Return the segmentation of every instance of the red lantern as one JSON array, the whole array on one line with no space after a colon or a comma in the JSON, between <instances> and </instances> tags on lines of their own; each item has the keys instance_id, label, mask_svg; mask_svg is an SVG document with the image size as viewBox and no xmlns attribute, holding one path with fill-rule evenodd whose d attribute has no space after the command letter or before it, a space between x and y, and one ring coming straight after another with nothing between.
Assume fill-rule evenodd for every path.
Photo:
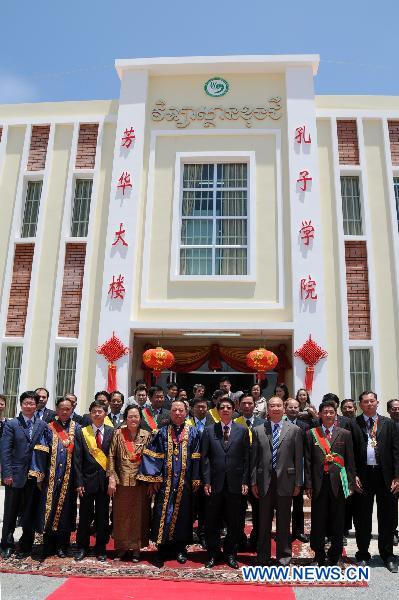
<instances>
[{"instance_id":1,"label":"red lantern","mask_svg":"<svg viewBox=\"0 0 399 600\"><path fill-rule=\"evenodd\" d=\"M299 349L294 352L294 356L300 358L306 363L306 370L304 388L309 392L313 391L312 390L314 371L314 367L322 358L326 358L329 354L316 343L312 339L310 334L308 339Z\"/></svg>"},{"instance_id":2,"label":"red lantern","mask_svg":"<svg viewBox=\"0 0 399 600\"><path fill-rule=\"evenodd\" d=\"M159 346L154 349L150 349L146 350L143 354L143 362L147 367L152 369L154 374L156 378L161 374L162 370L170 368L174 362L175 358L173 354L169 351Z\"/></svg>"},{"instance_id":3,"label":"red lantern","mask_svg":"<svg viewBox=\"0 0 399 600\"><path fill-rule=\"evenodd\" d=\"M130 349L126 346L123 343L120 339L116 337L114 331L112 337L110 338L95 350L97 353L104 356L108 362L108 375L107 390L110 392L117 389L116 376L116 366L114 363L121 358L121 357L130 353Z\"/></svg>"},{"instance_id":4,"label":"red lantern","mask_svg":"<svg viewBox=\"0 0 399 600\"><path fill-rule=\"evenodd\" d=\"M257 371L257 377L259 381L264 380L266 371L274 370L278 363L278 359L276 355L272 352L264 348L260 348L252 351L246 356L246 363L248 367Z\"/></svg>"}]
</instances>

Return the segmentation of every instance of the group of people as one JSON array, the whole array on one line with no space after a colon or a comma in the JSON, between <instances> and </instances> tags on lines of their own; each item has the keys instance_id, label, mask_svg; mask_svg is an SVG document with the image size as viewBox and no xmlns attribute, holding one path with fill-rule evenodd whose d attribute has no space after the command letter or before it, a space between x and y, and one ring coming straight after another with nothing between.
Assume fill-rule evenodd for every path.
<instances>
[{"instance_id":1,"label":"group of people","mask_svg":"<svg viewBox=\"0 0 399 600\"><path fill-rule=\"evenodd\" d=\"M389 400L387 408L390 418L378 414L378 397L372 390L361 393L358 403L348 398L340 403L335 393L325 394L318 409L311 402L307 391L301 388L292 399L285 384L278 384L272 397L266 400L258 383L248 391L232 394L230 381L224 377L210 402L206 399L204 385L195 386L192 399L174 383L168 384L166 393L158 384L147 389L145 382L138 382L134 395L125 402L122 392L98 392L85 415L76 414L77 397L70 393L56 400L55 412L47 408L49 393L44 387L21 394L19 417L4 420L5 398L0 395L1 474L5 495L1 550L3 558L24 558L31 553L36 531L43 534L42 558L55 554L62 558L70 554L71 533L76 531L75 560L80 561L89 553L91 535L95 535L95 553L99 561L107 560L106 547L111 534L119 559L139 562L140 552L152 540L158 546L154 561L159 567L170 557L184 564L188 559L187 548L193 541L193 524L197 521L196 540L208 551L206 567L210 569L223 559L231 568L238 568L237 550L253 550L257 566L271 564L272 521L276 515L276 563L287 566L292 558L292 539L310 543L316 564L340 564L345 538L354 520L358 563L368 563L374 498L377 502L379 553L389 571L398 572L392 546L397 543L399 476L399 400ZM311 501L310 540L304 530L304 492ZM251 507L252 530L248 539L245 531L248 502ZM23 534L16 545L13 536L19 519Z\"/></svg>"}]
</instances>

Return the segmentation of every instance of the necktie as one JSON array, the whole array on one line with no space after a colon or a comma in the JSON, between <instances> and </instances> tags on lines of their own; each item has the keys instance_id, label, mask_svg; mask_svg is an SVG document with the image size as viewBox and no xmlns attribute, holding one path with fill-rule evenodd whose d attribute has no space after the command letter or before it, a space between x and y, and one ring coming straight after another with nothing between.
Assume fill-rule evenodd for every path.
<instances>
[{"instance_id":1,"label":"necktie","mask_svg":"<svg viewBox=\"0 0 399 600\"><path fill-rule=\"evenodd\" d=\"M200 421L197 421L197 424L196 425L197 429L201 434L204 428L204 424Z\"/></svg>"},{"instance_id":2,"label":"necktie","mask_svg":"<svg viewBox=\"0 0 399 600\"><path fill-rule=\"evenodd\" d=\"M26 422L27 430L28 428L29 437L32 438L32 430L33 424L32 420L28 419Z\"/></svg>"},{"instance_id":3,"label":"necktie","mask_svg":"<svg viewBox=\"0 0 399 600\"><path fill-rule=\"evenodd\" d=\"M42 410L38 410L36 414L37 418L42 419L43 413L43 411Z\"/></svg>"},{"instance_id":4,"label":"necktie","mask_svg":"<svg viewBox=\"0 0 399 600\"><path fill-rule=\"evenodd\" d=\"M223 428L223 438L225 445L228 441L229 437L229 428L226 424Z\"/></svg>"},{"instance_id":5,"label":"necktie","mask_svg":"<svg viewBox=\"0 0 399 600\"><path fill-rule=\"evenodd\" d=\"M246 419L246 423L248 428L251 429L252 426L251 423L250 419Z\"/></svg>"},{"instance_id":6,"label":"necktie","mask_svg":"<svg viewBox=\"0 0 399 600\"><path fill-rule=\"evenodd\" d=\"M370 432L373 428L374 422L371 416L368 421L368 428Z\"/></svg>"},{"instance_id":7,"label":"necktie","mask_svg":"<svg viewBox=\"0 0 399 600\"><path fill-rule=\"evenodd\" d=\"M329 441L331 438L331 431L328 429L327 428L325 432L325 436Z\"/></svg>"},{"instance_id":8,"label":"necktie","mask_svg":"<svg viewBox=\"0 0 399 600\"><path fill-rule=\"evenodd\" d=\"M116 426L118 417L116 416L118 415L113 415L112 418L114 427Z\"/></svg>"},{"instance_id":9,"label":"necktie","mask_svg":"<svg viewBox=\"0 0 399 600\"><path fill-rule=\"evenodd\" d=\"M274 424L273 432L272 437L272 467L274 471L276 469L277 461L277 454L279 438L280 430L279 424Z\"/></svg>"},{"instance_id":10,"label":"necktie","mask_svg":"<svg viewBox=\"0 0 399 600\"><path fill-rule=\"evenodd\" d=\"M96 440L97 447L101 449L102 443L102 437L100 429L97 429L96 434L95 436Z\"/></svg>"}]
</instances>

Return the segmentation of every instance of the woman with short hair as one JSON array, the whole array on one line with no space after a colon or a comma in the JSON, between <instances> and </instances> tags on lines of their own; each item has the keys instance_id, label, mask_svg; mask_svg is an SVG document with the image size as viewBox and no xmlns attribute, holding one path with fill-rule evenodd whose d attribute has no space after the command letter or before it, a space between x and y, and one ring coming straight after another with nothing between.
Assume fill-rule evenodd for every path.
<instances>
[{"instance_id":1,"label":"woman with short hair","mask_svg":"<svg viewBox=\"0 0 399 600\"><path fill-rule=\"evenodd\" d=\"M141 410L137 405L128 405L123 413L124 423L120 429L116 430L112 441L109 453L107 471L109 478L108 495L113 498L113 534L115 549L121 559L130 559L134 562L138 562L140 557L140 548L148 546L149 540L150 500L147 494L147 486L142 482L136 479L140 466L143 451L148 444L151 437L151 433L140 428Z\"/></svg>"}]
</instances>

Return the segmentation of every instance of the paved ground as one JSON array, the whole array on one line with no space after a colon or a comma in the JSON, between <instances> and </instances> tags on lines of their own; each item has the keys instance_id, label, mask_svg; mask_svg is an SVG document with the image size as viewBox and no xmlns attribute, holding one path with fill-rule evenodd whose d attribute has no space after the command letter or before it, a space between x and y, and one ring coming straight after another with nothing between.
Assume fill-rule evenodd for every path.
<instances>
[{"instance_id":1,"label":"paved ground","mask_svg":"<svg viewBox=\"0 0 399 600\"><path fill-rule=\"evenodd\" d=\"M390 574L383 565L378 556L376 536L377 530L376 516L374 514L373 527L373 538L370 549L373 559L371 563L371 580L368 588L339 588L315 586L305 587L295 587L296 600L351 600L358 599L361 593L362 600L383 600L397 597L399 580L399 574ZM64 579L31 575L19 575L0 573L1 593L0 600L43 600L63 583ZM356 544L353 536L350 536L346 550L349 557L353 557L356 550ZM0 528L2 523L4 495L4 489L0 487ZM162 581L159 581L159 590L162 595ZM114 600L108 595L106 600ZM20 534L17 529L16 540Z\"/></svg>"}]
</instances>

